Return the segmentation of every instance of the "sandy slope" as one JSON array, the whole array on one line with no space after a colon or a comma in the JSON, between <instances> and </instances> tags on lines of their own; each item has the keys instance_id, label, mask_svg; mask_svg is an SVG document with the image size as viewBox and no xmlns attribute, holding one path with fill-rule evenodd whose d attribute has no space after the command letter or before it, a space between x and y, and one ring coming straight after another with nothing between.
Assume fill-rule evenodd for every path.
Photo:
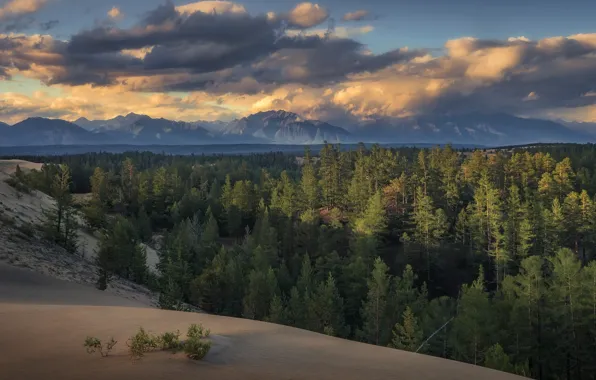
<instances>
[{"instance_id":1,"label":"sandy slope","mask_svg":"<svg viewBox=\"0 0 596 380\"><path fill-rule=\"evenodd\" d=\"M122 280L115 280L106 293L94 289L96 270L91 263L44 244L0 223L0 380L57 379L127 379L222 379L272 380L323 379L367 379L463 379L502 380L520 378L515 376L461 363L338 339L302 330L260 322L193 313L172 312L149 308L155 303L148 292ZM180 354L154 353L137 363L131 363L126 352L125 340L142 326L156 333L178 329L184 331L190 323L199 322L212 330L214 346L204 362L192 362ZM2 176L16 167L15 162L0 162L0 207L8 207L11 218L19 216L22 221L35 222L41 206L51 204L52 199L38 192L18 199L13 189L3 183ZM88 334L106 339L112 336L119 342L110 358L87 355L81 344ZM28 163L20 163L21 167L27 168Z\"/></svg>"},{"instance_id":2,"label":"sandy slope","mask_svg":"<svg viewBox=\"0 0 596 380\"><path fill-rule=\"evenodd\" d=\"M518 377L466 364L333 338L307 331L260 322L201 314L166 311L141 307L136 303L103 293L92 288L65 282L30 272L23 274L20 269L0 266L0 379L136 379L248 379L262 380L307 379L368 379L468 379L497 380L514 379ZM156 333L175 329L185 330L189 323L202 323L212 331L214 346L204 362L195 363L188 360L181 354L156 353L147 355L141 362L131 363L127 355L125 341L140 325ZM111 357L87 356L81 344L88 334L104 338L112 336L119 341ZM91 306L87 305L118 305L114 306Z\"/></svg>"},{"instance_id":3,"label":"sandy slope","mask_svg":"<svg viewBox=\"0 0 596 380\"><path fill-rule=\"evenodd\" d=\"M25 223L30 224L39 224L43 216L43 210L51 208L55 201L49 196L39 191L33 191L29 194L19 194L4 181L16 170L18 164L22 170L40 170L42 164L19 160L0 160L0 212L14 220L19 224ZM85 258L91 261L94 259L99 242L98 237L85 231L81 228L78 232L78 239L79 253ZM147 252L147 264L151 270L156 271L156 266L159 261L157 252L152 248L145 245ZM78 222L83 223L82 217Z\"/></svg>"}]
</instances>

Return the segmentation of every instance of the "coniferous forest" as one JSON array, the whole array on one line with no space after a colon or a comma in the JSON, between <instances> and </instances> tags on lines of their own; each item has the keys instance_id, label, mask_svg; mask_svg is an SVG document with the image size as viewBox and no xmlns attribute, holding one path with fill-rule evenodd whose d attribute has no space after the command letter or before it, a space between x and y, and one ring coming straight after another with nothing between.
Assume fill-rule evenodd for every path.
<instances>
[{"instance_id":1,"label":"coniferous forest","mask_svg":"<svg viewBox=\"0 0 596 380\"><path fill-rule=\"evenodd\" d=\"M488 151L456 151L449 147L435 149L360 147L349 151L327 144L316 157L307 150L302 157L276 153L237 156L177 156L138 152L119 154L95 153L53 157L21 157L46 164L40 172L27 173L27 182L40 190L57 196L60 211L48 216L48 228L56 242L68 246L72 241L56 219L70 218L73 202L70 193L91 193L81 211L89 227L103 231L97 259L101 271L98 288L105 289L113 275L123 276L159 291L163 308L179 309L183 303L195 305L210 313L268 321L364 342L448 358L540 379L596 379L596 147L592 145L555 145ZM159 248L158 276L148 271L141 241Z\"/></svg>"}]
</instances>

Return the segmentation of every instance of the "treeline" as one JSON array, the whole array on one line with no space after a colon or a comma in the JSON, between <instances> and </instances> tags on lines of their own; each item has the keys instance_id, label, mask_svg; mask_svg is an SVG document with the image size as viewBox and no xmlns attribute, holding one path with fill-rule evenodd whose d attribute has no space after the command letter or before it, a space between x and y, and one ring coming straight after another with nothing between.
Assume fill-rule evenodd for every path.
<instances>
[{"instance_id":1,"label":"treeline","mask_svg":"<svg viewBox=\"0 0 596 380\"><path fill-rule=\"evenodd\" d=\"M117 274L160 289L162 307L177 308L183 302L194 304L209 312L281 323L346 338L449 358L542 379L585 379L596 377L596 365L592 359L596 350L596 209L592 184L596 159L590 146L574 147L573 160L558 151L568 146L527 149L491 153L454 151L450 147L427 150L363 148L347 152L329 144L314 158L306 151L302 160L276 153L248 156L186 157L133 153L123 155L95 154L50 158L86 175L73 176L71 191L91 190L91 197L83 211L90 226L106 231L98 256L105 288L110 275ZM141 242L148 242L160 236L159 277L154 279L147 270ZM28 175L37 188L50 192L57 166L45 165L41 172Z\"/></svg>"}]
</instances>

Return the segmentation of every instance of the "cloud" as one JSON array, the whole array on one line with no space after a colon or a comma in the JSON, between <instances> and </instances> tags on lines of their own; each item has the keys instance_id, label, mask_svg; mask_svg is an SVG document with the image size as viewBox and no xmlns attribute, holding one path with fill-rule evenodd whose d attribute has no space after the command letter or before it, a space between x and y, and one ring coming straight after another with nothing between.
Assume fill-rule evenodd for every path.
<instances>
[{"instance_id":1,"label":"cloud","mask_svg":"<svg viewBox=\"0 0 596 380\"><path fill-rule=\"evenodd\" d=\"M196 12L209 13L214 13L221 14L225 13L232 14L247 14L246 8L242 5L228 1L200 1L184 5L178 6L175 8L178 13L182 15L190 15Z\"/></svg>"},{"instance_id":2,"label":"cloud","mask_svg":"<svg viewBox=\"0 0 596 380\"><path fill-rule=\"evenodd\" d=\"M14 18L37 12L41 8L46 4L47 0L9 0L4 6L0 7L0 20Z\"/></svg>"},{"instance_id":3,"label":"cloud","mask_svg":"<svg viewBox=\"0 0 596 380\"><path fill-rule=\"evenodd\" d=\"M108 17L112 19L113 20L121 20L124 16L124 15L120 8L115 6L114 5L107 13Z\"/></svg>"},{"instance_id":4,"label":"cloud","mask_svg":"<svg viewBox=\"0 0 596 380\"><path fill-rule=\"evenodd\" d=\"M296 27L305 29L319 25L328 19L329 15L327 10L319 5L307 2L299 4L287 14L287 18L290 27Z\"/></svg>"},{"instance_id":5,"label":"cloud","mask_svg":"<svg viewBox=\"0 0 596 380\"><path fill-rule=\"evenodd\" d=\"M162 117L175 120L186 120L184 121L231 119L239 115L237 111L215 104L215 98L210 98L200 93L196 93L183 96L175 96L164 94L152 94L132 93L121 88L99 88L87 86L63 88L59 95L52 95L44 91L37 91L31 95L12 93L0 93L0 119L11 124L16 123L32 115L43 117L59 118L72 121L82 116L92 119L107 119L132 112L144 114L157 118Z\"/></svg>"},{"instance_id":6,"label":"cloud","mask_svg":"<svg viewBox=\"0 0 596 380\"><path fill-rule=\"evenodd\" d=\"M580 34L532 40L525 37L497 39L460 38L446 41L442 52L402 47L376 54L354 38L373 30L373 26L350 27L340 26L329 36L325 27L316 27L329 18L329 12L317 4L303 3L286 13L249 14L240 4L224 1L210 2L205 1L178 6L168 1L143 15L137 23L126 27L104 24L75 34L66 42L47 35L0 34L0 77L7 79L19 75L36 79L47 85L64 90L60 103L68 116L78 112L90 115L135 111L135 107L151 112L149 98L165 104L152 115L176 116L177 108L183 118L222 115L229 117L269 108L284 108L304 115L349 123L378 118L385 120L430 113L505 112L523 115L551 115L555 112L570 118L574 112L582 117L596 114L596 34ZM33 112L58 112L50 105L49 96L31 100ZM10 105L27 104L24 99L13 97ZM186 92L189 96L169 98L173 92ZM135 100L129 104L123 104L127 93ZM96 98L100 96L112 97L104 102ZM68 101L69 96L79 100Z\"/></svg>"},{"instance_id":7,"label":"cloud","mask_svg":"<svg viewBox=\"0 0 596 380\"><path fill-rule=\"evenodd\" d=\"M371 16L369 11L365 10L358 10L356 11L347 13L343 16L342 20L347 21L360 21L369 19Z\"/></svg>"},{"instance_id":8,"label":"cloud","mask_svg":"<svg viewBox=\"0 0 596 380\"><path fill-rule=\"evenodd\" d=\"M370 33L374 31L374 27L370 25L366 25L359 27L335 27L332 33L329 34L328 29L311 29L307 31L295 30L291 30L287 31L287 36L317 36L321 38L324 38L328 36L332 38L341 38L345 39L354 37Z\"/></svg>"},{"instance_id":9,"label":"cloud","mask_svg":"<svg viewBox=\"0 0 596 380\"><path fill-rule=\"evenodd\" d=\"M194 5L182 12L171 3L166 3L145 14L139 23L128 28L120 28L108 23L76 34L68 41L56 40L49 36L5 35L16 45L0 63L6 76L18 71L38 79L48 85L64 84L74 86L88 84L99 86L128 85L133 91L188 91L208 89L216 93L248 91L252 93L268 91L274 86L296 83L318 85L337 82L354 73L373 71L427 53L400 49L377 55L372 54L350 37L370 32L373 27L349 28L337 28L334 36L327 38L322 30L311 30L302 35L293 34L279 35L280 22L265 15L254 16L234 10L234 3L225 3L230 12L203 12ZM297 12L302 15L309 14L304 9L321 9L311 4Z\"/></svg>"}]
</instances>

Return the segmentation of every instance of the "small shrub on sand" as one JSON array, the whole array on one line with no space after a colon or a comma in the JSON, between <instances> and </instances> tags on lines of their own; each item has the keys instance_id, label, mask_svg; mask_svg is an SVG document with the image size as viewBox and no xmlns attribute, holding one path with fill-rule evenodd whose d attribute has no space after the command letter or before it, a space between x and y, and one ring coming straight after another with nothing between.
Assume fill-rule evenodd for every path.
<instances>
[{"instance_id":1,"label":"small shrub on sand","mask_svg":"<svg viewBox=\"0 0 596 380\"><path fill-rule=\"evenodd\" d=\"M209 351L211 347L211 341L208 341L194 338L190 338L184 342L184 352L186 353L187 357L193 360L202 360Z\"/></svg>"},{"instance_id":2,"label":"small shrub on sand","mask_svg":"<svg viewBox=\"0 0 596 380\"><path fill-rule=\"evenodd\" d=\"M210 333L210 329L206 329L200 324L192 324L188 329L187 336L191 339L198 339L205 338L209 337Z\"/></svg>"},{"instance_id":3,"label":"small shrub on sand","mask_svg":"<svg viewBox=\"0 0 596 380\"><path fill-rule=\"evenodd\" d=\"M205 340L202 339L209 337L210 333L210 329L205 329L202 325L198 324L193 324L188 328L187 335L188 339L184 343L184 352L186 353L187 357L193 360L202 360L209 351L211 347L211 341Z\"/></svg>"},{"instance_id":4,"label":"small shrub on sand","mask_svg":"<svg viewBox=\"0 0 596 380\"><path fill-rule=\"evenodd\" d=\"M174 332L167 332L162 334L159 338L161 345L162 350L168 350L176 352L181 349L183 345L179 338L180 338L180 331Z\"/></svg>"},{"instance_id":5,"label":"small shrub on sand","mask_svg":"<svg viewBox=\"0 0 596 380\"><path fill-rule=\"evenodd\" d=\"M129 349L130 356L134 360L140 359L147 353L153 351L168 351L175 353L181 350L185 353L187 357L193 360L199 360L205 357L211 347L211 341L204 339L209 337L211 331L198 324L193 324L188 327L187 338L184 342L180 340L180 331L172 332L166 332L160 335L151 334L141 327L139 329L137 333L129 338L126 343ZM108 356L109 352L117 342L112 339L104 347L99 339L92 337L87 337L84 344L89 354L99 351L102 357Z\"/></svg>"},{"instance_id":6,"label":"small shrub on sand","mask_svg":"<svg viewBox=\"0 0 596 380\"><path fill-rule=\"evenodd\" d=\"M141 326L138 332L134 335L128 339L127 344L132 359L138 359L144 356L145 353L161 348L159 340L157 336L147 333Z\"/></svg>"},{"instance_id":7,"label":"small shrub on sand","mask_svg":"<svg viewBox=\"0 0 596 380\"><path fill-rule=\"evenodd\" d=\"M104 346L101 340L95 337L88 336L85 340L84 345L88 354L92 354L98 351L102 357L108 357L109 353L117 343L112 337Z\"/></svg>"}]
</instances>

